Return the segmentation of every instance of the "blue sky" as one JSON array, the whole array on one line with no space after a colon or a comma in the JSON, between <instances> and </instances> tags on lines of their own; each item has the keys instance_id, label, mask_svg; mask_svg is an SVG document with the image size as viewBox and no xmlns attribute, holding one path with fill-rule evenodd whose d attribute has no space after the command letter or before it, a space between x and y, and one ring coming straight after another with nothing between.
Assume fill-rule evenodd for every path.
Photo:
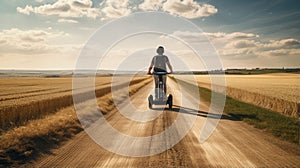
<instances>
[{"instance_id":1,"label":"blue sky","mask_svg":"<svg viewBox=\"0 0 300 168\"><path fill-rule=\"evenodd\" d=\"M197 25L203 32L193 32L183 24L174 25L172 29L166 30L170 35L175 36L183 40L194 42L201 39L203 34L208 38L219 54L224 68L282 67L299 67L300 43L300 19L300 2L296 0L255 0L251 1L231 0L201 0L197 1L193 0L117 0L98 1L84 0L25 0L1 0L0 5L0 52L0 69L73 69L82 48L99 27L118 18L129 16L137 12L159 11L186 19ZM109 55L113 55L114 59L100 64L105 68L115 69L126 57L145 51L145 60L150 59L155 53L155 47L163 43L168 53L174 55L190 64L193 70L203 69L201 60L195 61L196 56L184 46L175 44L174 39L164 38L160 35L154 36L145 35L126 40L111 49ZM159 18L154 22L163 29L165 21ZM126 29L130 23L124 23L120 28ZM103 38L109 38L110 34L120 31L116 29ZM133 39L143 41L139 44L134 44ZM152 56L149 48L154 50Z\"/></svg>"},{"instance_id":2,"label":"blue sky","mask_svg":"<svg viewBox=\"0 0 300 168\"><path fill-rule=\"evenodd\" d=\"M217 0L210 1L210 3L218 7L219 12L216 14L206 19L206 22L202 24L204 30L221 31L227 32L240 31L258 34L265 36L265 38L273 38L278 39L292 37L299 38L300 34L299 30L300 24L300 6L300 2L296 0L254 0L250 1L236 0L229 0L225 1Z\"/></svg>"}]
</instances>

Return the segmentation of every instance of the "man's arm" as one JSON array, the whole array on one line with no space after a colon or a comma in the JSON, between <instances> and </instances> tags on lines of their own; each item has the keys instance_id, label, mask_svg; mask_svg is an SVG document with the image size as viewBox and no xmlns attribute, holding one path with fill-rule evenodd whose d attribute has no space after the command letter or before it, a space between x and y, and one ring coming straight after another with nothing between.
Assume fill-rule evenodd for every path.
<instances>
[{"instance_id":1,"label":"man's arm","mask_svg":"<svg viewBox=\"0 0 300 168\"><path fill-rule=\"evenodd\" d=\"M170 73L173 73L173 69L170 63L171 62L167 62L167 64L170 70Z\"/></svg>"},{"instance_id":2,"label":"man's arm","mask_svg":"<svg viewBox=\"0 0 300 168\"><path fill-rule=\"evenodd\" d=\"M153 67L153 63L151 63L148 69L148 74L151 74L151 71Z\"/></svg>"}]
</instances>

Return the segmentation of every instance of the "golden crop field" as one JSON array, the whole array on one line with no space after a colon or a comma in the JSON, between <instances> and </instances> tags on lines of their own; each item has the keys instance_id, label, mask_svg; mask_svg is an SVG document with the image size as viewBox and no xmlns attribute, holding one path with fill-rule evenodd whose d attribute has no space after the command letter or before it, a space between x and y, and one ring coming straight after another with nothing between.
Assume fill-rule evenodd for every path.
<instances>
[{"instance_id":1,"label":"golden crop field","mask_svg":"<svg viewBox=\"0 0 300 168\"><path fill-rule=\"evenodd\" d=\"M0 133L0 154L2 163L18 163L19 160L10 156L10 152L13 148L13 156L19 156L29 158L34 156L38 153L42 153L45 148L38 145L41 143L35 143L35 141L47 141L46 145L49 147L53 145L57 146L57 143L68 140L83 129L81 124L78 120L76 111L74 106L70 105L58 110L53 113L46 115L42 118L33 119L26 122L24 125L7 130L4 132ZM107 114L116 108L114 102L121 102L126 98L127 90L130 96L137 92L137 91L150 82L152 82L152 78L137 76L130 81L130 87L120 87L116 94L120 95L117 99L113 99L110 89L107 90L106 87L102 87L95 92L99 94L96 100L101 110L102 114ZM44 82L36 82L37 85L46 87L48 82L62 82L62 87L68 85L69 79L56 80L48 79L46 83L42 84ZM103 83L103 85L106 86L105 82L111 82L111 78L107 77L100 77L96 79L99 86ZM98 111L89 110L89 115L94 116L89 119L98 120L99 115ZM89 108L88 104L93 103L94 99L89 99L80 105L81 108ZM124 80L123 77L117 77L117 83L123 81L119 86L124 84ZM8 114L0 116L7 119ZM43 78L37 80L43 81ZM32 79L24 81L32 81ZM20 111L21 114L24 111Z\"/></svg>"},{"instance_id":2,"label":"golden crop field","mask_svg":"<svg viewBox=\"0 0 300 168\"><path fill-rule=\"evenodd\" d=\"M257 93L268 96L273 97L279 98L285 100L295 102L300 102L300 74L285 74L282 73L278 74L273 74L251 75L226 75L226 83L227 87L235 88L245 90L251 92ZM208 75L202 76L197 76L198 82L210 83L210 79Z\"/></svg>"},{"instance_id":3,"label":"golden crop field","mask_svg":"<svg viewBox=\"0 0 300 168\"><path fill-rule=\"evenodd\" d=\"M30 120L39 118L48 114L56 111L61 108L69 106L73 104L72 91L72 78L1 78L0 83L0 131L8 129L17 126L22 125L26 122ZM104 76L102 77L97 77L95 83L95 89L96 97L110 92L111 86L111 76ZM120 76L115 79L115 84L121 84L125 77ZM90 92L89 87L85 89L83 85L82 92L82 96L84 99L85 93ZM144 77L136 77L133 79L139 81L144 79Z\"/></svg>"},{"instance_id":4,"label":"golden crop field","mask_svg":"<svg viewBox=\"0 0 300 168\"><path fill-rule=\"evenodd\" d=\"M248 75L225 75L226 83L226 94L231 97L239 100L257 105L275 111L283 113L287 115L297 117L299 108L300 98L300 74L278 73L272 74ZM200 86L205 87L210 89L211 84L210 75L195 75L196 78ZM222 77L219 75L214 75L214 77L218 78ZM178 77L184 79L184 75L183 77Z\"/></svg>"},{"instance_id":5,"label":"golden crop field","mask_svg":"<svg viewBox=\"0 0 300 168\"><path fill-rule=\"evenodd\" d=\"M72 94L72 78L2 78L0 82L0 107L6 106L12 104L21 104L31 102L36 100L47 99L54 97L59 97L59 96ZM105 85L109 85L112 77L100 77L96 78L96 89Z\"/></svg>"}]
</instances>

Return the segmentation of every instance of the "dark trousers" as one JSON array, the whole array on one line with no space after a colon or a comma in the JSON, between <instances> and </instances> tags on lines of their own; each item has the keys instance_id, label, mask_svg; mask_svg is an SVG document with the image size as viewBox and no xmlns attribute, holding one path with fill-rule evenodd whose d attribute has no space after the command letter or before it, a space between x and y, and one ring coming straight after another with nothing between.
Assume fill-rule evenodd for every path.
<instances>
[{"instance_id":1,"label":"dark trousers","mask_svg":"<svg viewBox=\"0 0 300 168\"><path fill-rule=\"evenodd\" d=\"M167 81L166 75L163 75L162 78L164 88L164 92L166 95L166 88L167 90L166 83L166 79ZM156 88L158 88L159 84L159 75L154 75L155 87ZM157 89L155 89L156 91L157 93ZM156 95L158 94L156 93L155 93Z\"/></svg>"}]
</instances>

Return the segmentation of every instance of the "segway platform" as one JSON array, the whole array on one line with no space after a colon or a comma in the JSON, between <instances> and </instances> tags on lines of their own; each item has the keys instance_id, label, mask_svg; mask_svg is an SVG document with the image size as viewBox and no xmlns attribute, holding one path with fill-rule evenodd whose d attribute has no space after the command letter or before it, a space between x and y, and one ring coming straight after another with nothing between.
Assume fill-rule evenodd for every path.
<instances>
[{"instance_id":1,"label":"segway platform","mask_svg":"<svg viewBox=\"0 0 300 168\"><path fill-rule=\"evenodd\" d=\"M153 105L168 105L169 109L172 109L173 102L173 98L172 94L169 94L166 98L162 99L154 99L152 95L150 95L148 96L148 100L149 108L152 109Z\"/></svg>"}]
</instances>

